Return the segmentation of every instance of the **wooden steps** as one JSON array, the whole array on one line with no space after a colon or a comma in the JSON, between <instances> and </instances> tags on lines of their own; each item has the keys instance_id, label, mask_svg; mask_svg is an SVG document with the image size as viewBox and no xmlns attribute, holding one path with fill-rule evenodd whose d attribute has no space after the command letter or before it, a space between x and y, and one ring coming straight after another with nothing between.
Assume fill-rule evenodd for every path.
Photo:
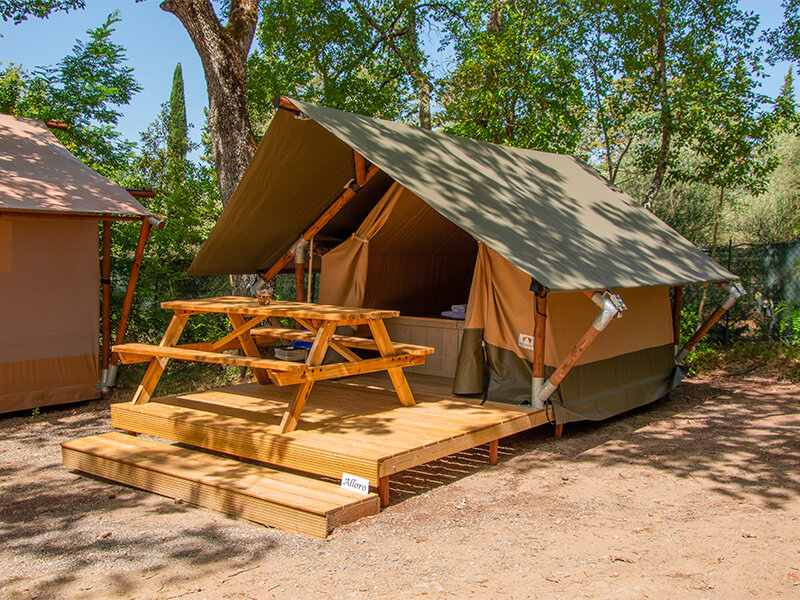
<instances>
[{"instance_id":1,"label":"wooden steps","mask_svg":"<svg viewBox=\"0 0 800 600\"><path fill-rule=\"evenodd\" d=\"M229 455L231 459L118 433L97 436L63 443L63 461L66 466L125 484L295 532L324 537L334 526L374 514L389 502L389 477L397 473L487 443L490 465L497 461L497 440L548 422L545 411L497 403L478 404L441 392L448 387L432 378L421 379L415 406L399 406L387 373L339 382L319 382L296 431L280 434L279 423L293 392L289 388L253 383L159 398L145 404L118 403L111 406L111 426ZM345 472L366 479L379 495L360 496L343 491L337 485L285 472L281 468L340 479ZM249 458L276 468L247 463Z\"/></svg>"},{"instance_id":2,"label":"wooden steps","mask_svg":"<svg viewBox=\"0 0 800 600\"><path fill-rule=\"evenodd\" d=\"M381 479L401 471L546 423L544 412L510 405L490 404L481 406L429 393L417 393L418 404L408 407L398 406L393 391L326 382L318 384L297 430L281 435L277 426L289 398L286 389L252 384L162 398L144 405L112 404L111 425L117 428L167 439L300 471L337 478L344 472L366 478L373 487L378 487Z\"/></svg>"},{"instance_id":3,"label":"wooden steps","mask_svg":"<svg viewBox=\"0 0 800 600\"><path fill-rule=\"evenodd\" d=\"M324 539L335 527L379 512L379 500L376 494L364 496L344 490L336 485L268 468L119 433L107 433L62 443L62 462L69 468L264 524Z\"/></svg>"},{"instance_id":4,"label":"wooden steps","mask_svg":"<svg viewBox=\"0 0 800 600\"><path fill-rule=\"evenodd\" d=\"M112 405L112 427L184 443L206 449L255 460L276 466L338 478L344 472L368 479L373 486L377 486L378 475L377 462L373 456L357 449L351 451L350 444L341 445L338 452L331 453L330 444L320 444L310 440L297 441L292 435L280 435L275 421L268 426L259 420L229 416L205 410L198 410L154 402L143 405L134 405L122 403Z\"/></svg>"}]
</instances>

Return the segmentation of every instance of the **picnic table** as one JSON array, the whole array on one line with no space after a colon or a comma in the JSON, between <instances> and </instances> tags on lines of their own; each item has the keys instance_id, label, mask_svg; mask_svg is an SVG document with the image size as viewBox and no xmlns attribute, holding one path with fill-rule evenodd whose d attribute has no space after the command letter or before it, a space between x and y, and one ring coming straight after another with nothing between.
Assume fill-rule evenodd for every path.
<instances>
[{"instance_id":1,"label":"picnic table","mask_svg":"<svg viewBox=\"0 0 800 600\"><path fill-rule=\"evenodd\" d=\"M175 300L162 303L162 308L173 310L173 316L160 343L156 345L132 343L113 346L122 363L149 362L148 368L133 397L132 404L141 404L149 401L168 361L172 359L249 367L260 384L293 385L297 387L280 423L280 433L287 433L295 430L315 381L387 370L402 406L413 406L415 402L402 368L424 363L426 356L433 352L433 348L393 342L386 329L383 319L399 317L398 311L279 301L264 305L253 298L224 296L194 300ZM233 329L217 341L177 345L189 316L207 313L225 314ZM313 342L304 363L262 358L259 347L284 339ZM372 333L373 339L336 334L337 327L367 325ZM292 319L306 331L275 326L259 327L262 322L273 317ZM329 348L339 354L345 362L322 364ZM379 358L361 358L353 349L378 350ZM232 349L241 350L244 356L223 353Z\"/></svg>"}]
</instances>

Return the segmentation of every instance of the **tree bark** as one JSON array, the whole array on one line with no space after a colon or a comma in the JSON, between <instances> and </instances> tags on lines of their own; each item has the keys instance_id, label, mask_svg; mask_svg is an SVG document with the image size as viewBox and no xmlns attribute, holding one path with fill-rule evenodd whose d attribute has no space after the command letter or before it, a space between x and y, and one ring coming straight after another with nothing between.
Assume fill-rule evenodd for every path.
<instances>
[{"instance_id":1,"label":"tree bark","mask_svg":"<svg viewBox=\"0 0 800 600\"><path fill-rule=\"evenodd\" d=\"M211 133L212 149L223 204L227 203L255 152L256 143L250 122L247 102L246 73L247 56L254 36L258 17L257 0L235 0L231 2L228 24L222 26L209 0L165 0L160 5L162 9L175 15L186 29L201 59L206 80L209 105L209 124Z\"/></svg>"},{"instance_id":2,"label":"tree bark","mask_svg":"<svg viewBox=\"0 0 800 600\"><path fill-rule=\"evenodd\" d=\"M358 0L354 0L353 4L370 26L379 34L382 39L400 60L407 75L413 79L417 91L419 122L420 128L431 130L431 105L432 85L428 77L422 68L423 56L419 46L417 31L417 8L413 5L406 8L400 6L400 10L408 10L407 42L413 56L410 56L395 44L394 37L364 5Z\"/></svg>"},{"instance_id":3,"label":"tree bark","mask_svg":"<svg viewBox=\"0 0 800 600\"><path fill-rule=\"evenodd\" d=\"M408 41L409 47L414 54L413 59L408 62L409 73L414 80L417 90L419 123L420 127L427 130L431 130L431 99L432 87L428 78L422 69L422 53L420 49L417 28L418 28L416 7L412 5L408 9Z\"/></svg>"},{"instance_id":4,"label":"tree bark","mask_svg":"<svg viewBox=\"0 0 800 600\"><path fill-rule=\"evenodd\" d=\"M227 204L255 152L257 146L250 121L247 101L246 70L247 58L254 36L258 18L258 0L231 0L228 23L223 26L215 13L210 0L164 0L159 7L178 18L188 33L201 59L206 80L209 106L209 124L213 158L223 205ZM249 295L247 288L248 276L231 276L232 292L238 295Z\"/></svg>"},{"instance_id":5,"label":"tree bark","mask_svg":"<svg viewBox=\"0 0 800 600\"><path fill-rule=\"evenodd\" d=\"M656 67L661 109L661 139L655 172L649 189L645 197L644 207L650 208L659 192L665 175L671 137L672 123L667 85L666 66L666 48L668 0L659 0L658 9L658 26L657 30Z\"/></svg>"},{"instance_id":6,"label":"tree bark","mask_svg":"<svg viewBox=\"0 0 800 600\"><path fill-rule=\"evenodd\" d=\"M720 187L717 211L712 232L711 258L715 260L718 243L718 234L721 217L724 207L724 187ZM698 311L698 323L702 323L705 304L707 298L708 284L705 284Z\"/></svg>"}]
</instances>

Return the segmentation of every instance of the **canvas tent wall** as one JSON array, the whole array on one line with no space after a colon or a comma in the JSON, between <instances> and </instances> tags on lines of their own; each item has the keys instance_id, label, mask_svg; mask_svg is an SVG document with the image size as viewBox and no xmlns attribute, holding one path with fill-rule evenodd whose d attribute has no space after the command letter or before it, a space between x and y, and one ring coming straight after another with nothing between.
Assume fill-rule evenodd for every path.
<instances>
[{"instance_id":1,"label":"canvas tent wall","mask_svg":"<svg viewBox=\"0 0 800 600\"><path fill-rule=\"evenodd\" d=\"M128 192L85 166L67 151L42 122L5 115L0 115L0 279L0 412L16 411L33 407L91 399L99 396L98 383L101 377L99 352L100 272L98 257L98 224L101 220L108 235L111 220L137 220L148 230L152 215Z\"/></svg>"},{"instance_id":2,"label":"canvas tent wall","mask_svg":"<svg viewBox=\"0 0 800 600\"><path fill-rule=\"evenodd\" d=\"M600 418L648 401L671 384L675 373L669 312L669 287L708 281L730 281L736 278L612 185L585 163L573 157L488 144L289 100L273 120L246 174L190 269L194 273L263 272L287 259L296 240L320 233L350 238L323 260L321 299L347 303L388 303L407 310L423 298L438 298L438 313L455 278L471 284L469 315L460 357L458 384L467 392L480 388L480 341L486 342L491 369L490 393L495 400L517 401L530 386L529 355L518 343L519 333L530 333L534 313L532 283L539 283L549 291L546 363L551 370L597 311L581 292L611 289L629 299L633 306L576 364L572 380L565 380L553 402L565 405L556 412L561 422L578 418ZM443 224L422 243L422 230L401 227L405 219L428 224L434 214ZM430 255L420 263L421 277L407 279L404 273L413 271L414 259L408 248L427 247ZM359 156L381 173L358 186ZM320 230L320 218L341 205L342 186L357 192ZM437 265L450 265L443 286L433 286ZM454 236L450 256L441 252L437 235ZM392 275L409 286L410 292L400 299ZM465 263L475 275L463 277ZM394 211L405 211L406 217L393 218ZM369 266L373 255L380 266Z\"/></svg>"},{"instance_id":3,"label":"canvas tent wall","mask_svg":"<svg viewBox=\"0 0 800 600\"><path fill-rule=\"evenodd\" d=\"M468 301L468 309L453 390L458 394L486 394L488 400L517 403L530 402L533 357L534 305L530 276L484 244L479 243L398 183L393 184L350 238L322 257L319 303L390 308L415 316L436 315L453 304ZM670 298L668 286L629 288L620 291L628 309L622 319L615 319L604 334L584 353L559 388L559 393L553 400L558 423L582 419L598 420L664 396L676 380ZM596 308L579 292L553 292L547 306L545 364L551 373L571 350L573 344L595 319Z\"/></svg>"}]
</instances>

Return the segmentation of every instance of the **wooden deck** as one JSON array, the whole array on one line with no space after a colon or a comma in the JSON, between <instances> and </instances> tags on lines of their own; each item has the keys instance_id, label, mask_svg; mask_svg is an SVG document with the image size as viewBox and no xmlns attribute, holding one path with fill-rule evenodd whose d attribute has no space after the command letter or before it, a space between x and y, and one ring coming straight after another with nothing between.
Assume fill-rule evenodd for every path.
<instances>
[{"instance_id":1,"label":"wooden deck","mask_svg":"<svg viewBox=\"0 0 800 600\"><path fill-rule=\"evenodd\" d=\"M228 455L238 460L227 459L232 473L247 459L281 469L340 479L344 473L365 478L379 493L382 506L389 502L389 476L483 444L490 444L489 461L497 459L497 440L548 422L544 412L497 402L479 405L479 400L456 398L449 393L451 379L420 374L408 374L418 404L402 407L386 372L334 382L321 382L316 385L296 430L280 434L281 419L291 398L291 389L271 385L247 384L158 398L146 404L119 403L111 406L111 423L114 427ZM111 479L136 486L141 477L122 473ZM317 531L330 526L330 520L315 525ZM295 476L310 481L312 487L320 482L307 477ZM362 508L350 509L349 515L366 509ZM107 456L106 463L115 461L113 456Z\"/></svg>"},{"instance_id":2,"label":"wooden deck","mask_svg":"<svg viewBox=\"0 0 800 600\"><path fill-rule=\"evenodd\" d=\"M112 426L300 471L337 478L344 472L368 479L373 487L378 487L381 479L403 470L546 423L544 412L506 404L490 403L481 406L475 401L466 401L441 392L450 380L428 376L415 376L413 382L418 404L408 407L401 406L385 375L350 379L346 382L323 382L316 386L296 431L286 434L278 433L280 421L292 391L285 388L249 384L161 398L144 405L121 403L112 406Z\"/></svg>"}]
</instances>

